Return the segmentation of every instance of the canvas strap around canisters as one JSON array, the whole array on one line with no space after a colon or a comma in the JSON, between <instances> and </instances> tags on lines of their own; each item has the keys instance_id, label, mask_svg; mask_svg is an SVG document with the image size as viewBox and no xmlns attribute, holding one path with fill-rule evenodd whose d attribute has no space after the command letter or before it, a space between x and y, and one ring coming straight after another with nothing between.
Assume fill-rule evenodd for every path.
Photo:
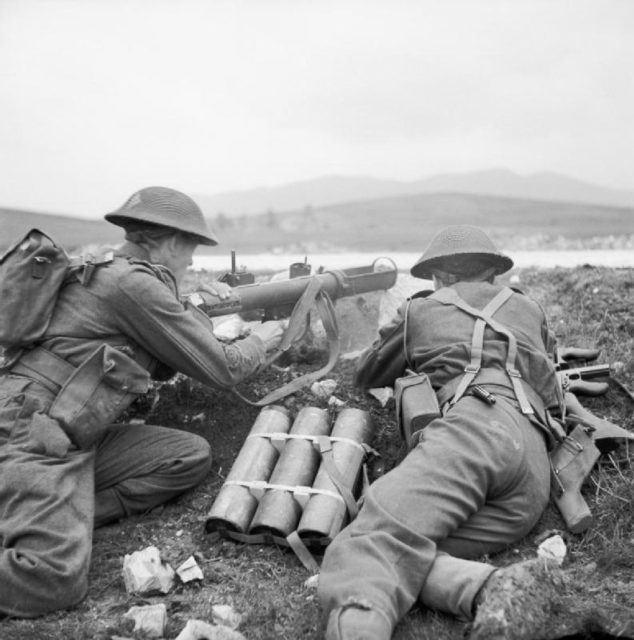
<instances>
[{"instance_id":1,"label":"canvas strap around canisters","mask_svg":"<svg viewBox=\"0 0 634 640\"><path fill-rule=\"evenodd\" d=\"M264 437L272 440L299 439L310 440L320 453L324 468L338 493L301 486L297 487L271 484L266 481L242 481L238 480L228 481L224 484L236 484L249 489L258 501L266 490L271 489L291 492L303 508L311 495L320 494L340 500L345 504L350 520L354 519L358 513L358 505L351 490L347 487L334 458L332 442L343 441L363 449L364 454L376 453L369 445L349 438L318 435L275 433L254 433L247 437ZM220 527L214 535L249 544L274 544L291 548L305 568L314 574L319 573L319 565L311 552L296 530L283 537L270 532L252 533L243 533ZM328 537L312 541L323 548L332 540ZM368 484L364 465L362 465L363 481L363 494L367 490Z\"/></svg>"},{"instance_id":2,"label":"canvas strap around canisters","mask_svg":"<svg viewBox=\"0 0 634 640\"><path fill-rule=\"evenodd\" d=\"M505 369L523 414L531 416L534 412L523 386L520 371L516 368L517 350L517 340L511 331L492 317L512 295L513 291L507 287L503 289L481 310L474 308L463 300L452 287L442 287L430 297L442 304L455 306L466 313L476 318L472 339L470 362L465 368L464 373L449 404L454 405L464 394L476 378L481 367L484 342L484 332L487 324L496 332L505 336L508 341L508 349Z\"/></svg>"},{"instance_id":3,"label":"canvas strap around canisters","mask_svg":"<svg viewBox=\"0 0 634 640\"><path fill-rule=\"evenodd\" d=\"M338 328L333 303L326 291L322 289L321 282L316 278L312 278L296 304L290 317L288 326L280 344L267 360L265 366L270 365L296 341L301 338L309 321L309 315L312 308L316 308L325 330L329 345L329 358L326 364L318 370L307 373L274 390L259 400L253 401L245 397L233 388L233 392L245 402L253 406L266 406L294 393L311 383L321 378L333 369L337 361L340 349Z\"/></svg>"}]
</instances>

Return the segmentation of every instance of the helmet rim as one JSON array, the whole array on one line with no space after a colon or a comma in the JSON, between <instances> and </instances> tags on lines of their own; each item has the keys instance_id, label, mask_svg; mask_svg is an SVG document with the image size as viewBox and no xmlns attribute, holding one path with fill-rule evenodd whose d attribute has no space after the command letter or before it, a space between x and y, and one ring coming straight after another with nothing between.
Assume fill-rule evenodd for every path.
<instances>
[{"instance_id":1,"label":"helmet rim","mask_svg":"<svg viewBox=\"0 0 634 640\"><path fill-rule=\"evenodd\" d=\"M205 221L203 213L194 201L183 193L166 187L147 187L136 192L118 209L104 215L105 220L111 223L124 228L128 222L146 223L183 232L195 237L200 244L213 246L218 244L218 240Z\"/></svg>"},{"instance_id":2,"label":"helmet rim","mask_svg":"<svg viewBox=\"0 0 634 640\"><path fill-rule=\"evenodd\" d=\"M478 259L495 268L495 275L499 275L511 269L514 263L511 259L498 250L485 232L480 228L468 225L454 225L441 230L432 240L421 257L409 271L414 277L428 279L432 278L434 270L442 270L443 263L452 258Z\"/></svg>"}]
</instances>

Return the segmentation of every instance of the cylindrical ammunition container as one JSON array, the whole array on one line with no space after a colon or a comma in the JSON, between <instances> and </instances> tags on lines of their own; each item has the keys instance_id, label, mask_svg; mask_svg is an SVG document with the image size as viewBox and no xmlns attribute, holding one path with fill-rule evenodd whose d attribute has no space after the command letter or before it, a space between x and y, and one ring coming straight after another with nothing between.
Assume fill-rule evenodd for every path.
<instances>
[{"instance_id":1,"label":"cylindrical ammunition container","mask_svg":"<svg viewBox=\"0 0 634 640\"><path fill-rule=\"evenodd\" d=\"M298 526L298 532L302 539L321 538L333 538L345 524L347 517L347 510L343 501L331 496L320 494L314 494L306 506ZM344 486L353 491L358 481L365 453L361 447L347 441L332 441L332 456ZM369 442L372 434L372 422L368 412L353 408L342 409L337 418L331 436L352 440L358 443ZM338 490L331 480L323 460L313 485L315 489L323 490L339 494Z\"/></svg>"},{"instance_id":2,"label":"cylindrical ammunition container","mask_svg":"<svg viewBox=\"0 0 634 640\"><path fill-rule=\"evenodd\" d=\"M295 530L301 514L302 507L291 490L268 489L262 498L251 523L250 533L268 532L280 536L285 537ZM312 486L319 465L320 455L310 440L304 439L289 439L271 475L269 483L291 487ZM327 411L316 407L304 407L298 414L290 431L291 435L309 435L314 436L329 435L330 427Z\"/></svg>"},{"instance_id":3,"label":"cylindrical ammunition container","mask_svg":"<svg viewBox=\"0 0 634 640\"><path fill-rule=\"evenodd\" d=\"M270 438L253 436L246 439L222 487L207 516L206 528L207 532L223 529L245 533L258 506L258 500L249 488L231 482L238 481L250 482L254 481L267 482L279 457L278 450ZM272 405L262 409L255 421L249 435L256 434L288 433L291 423L288 411L285 407Z\"/></svg>"}]
</instances>

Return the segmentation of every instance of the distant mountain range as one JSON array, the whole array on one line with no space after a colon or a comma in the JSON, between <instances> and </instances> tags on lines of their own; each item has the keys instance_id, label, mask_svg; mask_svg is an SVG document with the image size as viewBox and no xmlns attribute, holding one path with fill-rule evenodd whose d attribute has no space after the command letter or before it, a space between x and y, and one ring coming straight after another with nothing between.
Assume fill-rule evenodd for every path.
<instances>
[{"instance_id":1,"label":"distant mountain range","mask_svg":"<svg viewBox=\"0 0 634 640\"><path fill-rule=\"evenodd\" d=\"M321 207L336 204L418 194L453 193L481 195L547 201L605 205L620 207L634 207L634 190L623 190L608 188L574 179L557 173L545 172L523 176L507 169L493 169L486 171L442 174L415 181L384 180L361 176L329 176L268 188L260 188L209 195L202 194L194 196L208 216L215 216L220 213L226 216L252 215L269 211L279 212Z\"/></svg>"},{"instance_id":2,"label":"distant mountain range","mask_svg":"<svg viewBox=\"0 0 634 640\"><path fill-rule=\"evenodd\" d=\"M473 224L486 229L499 246L507 249L634 248L634 207L624 207L455 193L419 193L345 202L324 206L310 206L292 211L269 211L265 213L240 216L208 216L210 224L218 233L222 244L217 248L200 247L199 252L227 253L235 248L239 254L272 252L310 254L331 251L420 251L438 230L449 224ZM73 252L105 245L112 246L122 242L122 230L102 220L90 220L0 208L0 249L31 227L41 228Z\"/></svg>"},{"instance_id":3,"label":"distant mountain range","mask_svg":"<svg viewBox=\"0 0 634 640\"><path fill-rule=\"evenodd\" d=\"M629 247L634 239L634 191L609 189L552 173L521 176L506 169L481 172L439 175L419 181L403 182L360 177L324 177L277 187L194 197L221 238L221 252L233 247L240 252L294 251L310 253L321 250L420 250L436 231L448 224L474 224L485 228L504 247L564 248L597 246L597 237L603 247ZM104 221L0 208L0 250L32 226L47 231L71 251L99 245L114 245L122 241L122 230Z\"/></svg>"}]
</instances>

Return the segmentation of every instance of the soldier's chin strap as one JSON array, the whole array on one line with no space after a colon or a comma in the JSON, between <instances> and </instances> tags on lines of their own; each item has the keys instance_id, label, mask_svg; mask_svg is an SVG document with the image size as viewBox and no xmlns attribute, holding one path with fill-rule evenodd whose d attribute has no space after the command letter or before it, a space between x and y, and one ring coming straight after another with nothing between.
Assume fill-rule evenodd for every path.
<instances>
[{"instance_id":1,"label":"soldier's chin strap","mask_svg":"<svg viewBox=\"0 0 634 640\"><path fill-rule=\"evenodd\" d=\"M264 366L268 366L290 348L292 344L302 337L310 320L309 316L312 308L316 308L327 336L329 345L329 358L326 364L318 370L307 373L274 390L259 400L252 401L233 389L234 394L252 406L263 406L274 403L283 398L296 392L302 388L321 378L333 369L338 359L340 348L338 327L333 303L326 291L322 289L322 283L316 278L312 278L296 304L290 317L288 326L277 349L269 356Z\"/></svg>"}]
</instances>

